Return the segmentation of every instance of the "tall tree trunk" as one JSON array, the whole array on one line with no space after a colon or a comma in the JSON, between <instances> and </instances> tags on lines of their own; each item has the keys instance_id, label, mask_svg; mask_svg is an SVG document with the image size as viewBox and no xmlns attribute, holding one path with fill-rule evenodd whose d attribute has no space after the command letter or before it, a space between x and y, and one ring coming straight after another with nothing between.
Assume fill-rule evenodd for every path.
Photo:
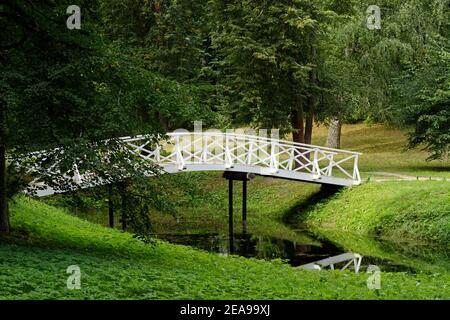
<instances>
[{"instance_id":1,"label":"tall tree trunk","mask_svg":"<svg viewBox=\"0 0 450 320\"><path fill-rule=\"evenodd\" d=\"M308 107L308 113L306 117L305 131L304 138L306 144L311 144L312 142L312 135L314 122L315 110L315 106L316 100L314 95L310 94L307 101Z\"/></svg>"},{"instance_id":2,"label":"tall tree trunk","mask_svg":"<svg viewBox=\"0 0 450 320\"><path fill-rule=\"evenodd\" d=\"M307 102L308 109L308 113L306 117L305 134L305 144L312 144L312 134L314 121L315 111L316 98L315 94L315 90L310 90ZM310 86L314 88L317 86L317 71L315 67L310 71L309 78L310 82ZM314 64L316 64L317 56L316 48L312 47L311 50L311 59Z\"/></svg>"},{"instance_id":3,"label":"tall tree trunk","mask_svg":"<svg viewBox=\"0 0 450 320\"><path fill-rule=\"evenodd\" d=\"M10 233L10 225L8 209L8 204L6 192L7 192L6 177L6 117L5 102L0 100L0 164L0 233Z\"/></svg>"},{"instance_id":4,"label":"tall tree trunk","mask_svg":"<svg viewBox=\"0 0 450 320\"><path fill-rule=\"evenodd\" d=\"M121 208L121 216L122 230L125 231L127 230L127 208L128 210L127 202L126 187L126 183L121 181L120 186Z\"/></svg>"},{"instance_id":5,"label":"tall tree trunk","mask_svg":"<svg viewBox=\"0 0 450 320\"><path fill-rule=\"evenodd\" d=\"M313 109L310 103L311 98L308 98L309 111L306 117L305 132L304 138L305 142L305 144L311 144L312 140L312 135L314 116ZM311 158L311 152L305 155L306 158L309 159Z\"/></svg>"},{"instance_id":6,"label":"tall tree trunk","mask_svg":"<svg viewBox=\"0 0 450 320\"><path fill-rule=\"evenodd\" d=\"M299 143L305 143L304 130L304 119L303 110L301 105L301 101L298 97L296 103L291 113L291 124L294 130L293 135L293 141Z\"/></svg>"},{"instance_id":7,"label":"tall tree trunk","mask_svg":"<svg viewBox=\"0 0 450 320\"><path fill-rule=\"evenodd\" d=\"M312 135L314 119L314 115L311 110L310 112L307 116L306 119L305 132L304 139L306 144L311 144L312 142Z\"/></svg>"},{"instance_id":8,"label":"tall tree trunk","mask_svg":"<svg viewBox=\"0 0 450 320\"><path fill-rule=\"evenodd\" d=\"M156 112L156 117L157 117L160 124L164 131L164 132L168 132L169 130L169 121L167 117L163 116L160 112Z\"/></svg>"},{"instance_id":9,"label":"tall tree trunk","mask_svg":"<svg viewBox=\"0 0 450 320\"><path fill-rule=\"evenodd\" d=\"M113 195L113 187L111 183L109 184L108 185L108 206L109 224L110 228L114 228L114 208L112 199Z\"/></svg>"},{"instance_id":10,"label":"tall tree trunk","mask_svg":"<svg viewBox=\"0 0 450 320\"><path fill-rule=\"evenodd\" d=\"M304 116L300 98L297 98L296 104L293 109L291 113L291 125L294 130L292 134L293 136L293 142L300 143L305 143L304 130ZM293 164L293 168L295 168L300 165L299 163L295 162ZM299 158L298 161L302 162L302 164L304 159Z\"/></svg>"},{"instance_id":11,"label":"tall tree trunk","mask_svg":"<svg viewBox=\"0 0 450 320\"><path fill-rule=\"evenodd\" d=\"M340 119L341 118L336 117L331 120L328 130L327 145L327 147L340 149L341 132L342 124L342 123Z\"/></svg>"},{"instance_id":12,"label":"tall tree trunk","mask_svg":"<svg viewBox=\"0 0 450 320\"><path fill-rule=\"evenodd\" d=\"M311 144L312 140L312 132L314 125L314 110L315 98L311 95L308 99L308 113L306 116L305 135L305 143L307 144Z\"/></svg>"}]
</instances>

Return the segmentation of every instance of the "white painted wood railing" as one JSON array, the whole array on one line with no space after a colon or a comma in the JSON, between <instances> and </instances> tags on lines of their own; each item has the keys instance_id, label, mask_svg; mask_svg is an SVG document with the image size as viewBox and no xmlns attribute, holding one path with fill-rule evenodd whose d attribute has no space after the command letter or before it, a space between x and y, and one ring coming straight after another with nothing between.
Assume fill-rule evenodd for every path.
<instances>
[{"instance_id":1,"label":"white painted wood railing","mask_svg":"<svg viewBox=\"0 0 450 320\"><path fill-rule=\"evenodd\" d=\"M174 173L186 171L224 171L245 172L286 179L341 186L359 185L361 181L358 165L360 153L286 141L259 136L217 132L176 132L166 134L163 138L157 139L150 135L144 135L132 137L124 137L119 139L133 154L153 163L165 173ZM92 173L79 174L76 162L73 170L75 174L71 177L66 174L61 174L62 179L72 179L75 183L77 188L87 188L109 183L96 178ZM31 186L38 187L37 196L44 196L64 192L69 190L55 190L34 179ZM30 157L34 154L46 154L45 150L26 155ZM40 171L37 166L35 170ZM70 190L74 189L71 185Z\"/></svg>"},{"instance_id":2,"label":"white painted wood railing","mask_svg":"<svg viewBox=\"0 0 450 320\"><path fill-rule=\"evenodd\" d=\"M240 134L216 132L177 132L167 134L167 138L152 148L153 139L149 136L126 137L121 139L130 147L132 152L146 160L155 162L168 172L191 171L226 170L244 172L252 172L258 174L290 179L346 186L359 184L361 180L358 164L360 153L312 145L304 144L258 136Z\"/></svg>"}]
</instances>

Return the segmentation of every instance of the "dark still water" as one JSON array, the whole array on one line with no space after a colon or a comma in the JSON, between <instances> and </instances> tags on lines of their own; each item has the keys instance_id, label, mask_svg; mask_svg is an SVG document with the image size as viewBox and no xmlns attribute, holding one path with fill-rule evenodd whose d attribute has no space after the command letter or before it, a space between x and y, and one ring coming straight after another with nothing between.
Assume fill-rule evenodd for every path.
<instances>
[{"instance_id":1,"label":"dark still water","mask_svg":"<svg viewBox=\"0 0 450 320\"><path fill-rule=\"evenodd\" d=\"M320 246L305 243L303 244L275 238L259 237L244 233L234 234L233 245L233 249L230 251L230 237L214 233L209 234L195 234L185 235L163 234L158 235L158 238L168 241L172 243L187 245L207 251L225 254L231 254L268 260L280 258L289 260L290 265L297 266L344 252L334 245L330 243L323 242Z\"/></svg>"},{"instance_id":2,"label":"dark still water","mask_svg":"<svg viewBox=\"0 0 450 320\"><path fill-rule=\"evenodd\" d=\"M357 246L363 248L367 247L371 249L364 252L344 247L323 237L306 230L298 230L299 239L307 239L296 242L288 240L265 237L244 233L235 233L232 241L233 247L230 251L230 236L215 233L199 234L157 234L158 238L172 243L186 245L207 251L226 255L231 254L247 257L270 260L275 259L283 259L293 266L298 266L347 252L354 252L363 255L361 271L365 271L369 264L377 265L382 271L401 272L409 272L413 273L420 271L438 272L446 269L449 265L449 257L448 250L441 248L387 243L374 239L351 240L358 241Z\"/></svg>"}]
</instances>

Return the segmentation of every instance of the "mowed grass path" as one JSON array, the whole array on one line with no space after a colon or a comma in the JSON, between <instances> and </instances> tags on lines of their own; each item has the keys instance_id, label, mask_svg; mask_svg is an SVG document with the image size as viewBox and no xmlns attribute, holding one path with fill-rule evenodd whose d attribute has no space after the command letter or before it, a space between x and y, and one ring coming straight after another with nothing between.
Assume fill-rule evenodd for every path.
<instances>
[{"instance_id":1,"label":"mowed grass path","mask_svg":"<svg viewBox=\"0 0 450 320\"><path fill-rule=\"evenodd\" d=\"M382 289L377 291L369 290L366 285L367 275L335 271L314 272L299 270L284 264L237 257L226 257L161 242L151 246L143 243L126 233L109 229L84 221L52 207L30 199L20 198L12 207L14 233L12 237L0 239L0 299L445 299L450 298L449 277L445 275L412 275L383 273ZM76 264L81 268L81 290L67 290L66 285L66 267Z\"/></svg>"}]
</instances>

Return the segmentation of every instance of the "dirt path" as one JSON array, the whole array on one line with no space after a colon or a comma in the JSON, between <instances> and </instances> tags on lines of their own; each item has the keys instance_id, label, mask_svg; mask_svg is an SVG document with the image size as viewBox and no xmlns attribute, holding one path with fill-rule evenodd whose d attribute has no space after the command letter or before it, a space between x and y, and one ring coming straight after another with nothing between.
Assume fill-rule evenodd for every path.
<instances>
[{"instance_id":1,"label":"dirt path","mask_svg":"<svg viewBox=\"0 0 450 320\"><path fill-rule=\"evenodd\" d=\"M369 174L383 176L388 177L390 178L383 178L369 177L370 181L378 182L395 181L406 181L404 180L413 181L431 181L429 180L436 181L450 181L448 178L442 177L420 177L407 175L403 174L387 172L366 172ZM396 179L391 179L394 178Z\"/></svg>"}]
</instances>

